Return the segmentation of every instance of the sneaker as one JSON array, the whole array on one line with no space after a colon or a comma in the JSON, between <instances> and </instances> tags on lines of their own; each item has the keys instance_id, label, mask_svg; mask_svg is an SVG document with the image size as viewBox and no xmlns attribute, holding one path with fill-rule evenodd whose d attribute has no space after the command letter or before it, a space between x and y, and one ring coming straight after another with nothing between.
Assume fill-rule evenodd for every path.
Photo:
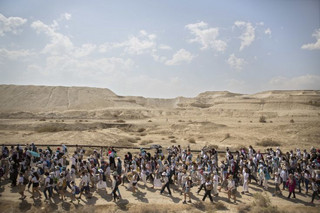
<instances>
[{"instance_id":1,"label":"sneaker","mask_svg":"<svg viewBox=\"0 0 320 213\"><path fill-rule=\"evenodd\" d=\"M191 203L191 200L189 200L188 203Z\"/></svg>"},{"instance_id":2,"label":"sneaker","mask_svg":"<svg viewBox=\"0 0 320 213\"><path fill-rule=\"evenodd\" d=\"M185 201L183 201L183 204L187 204L187 202Z\"/></svg>"}]
</instances>

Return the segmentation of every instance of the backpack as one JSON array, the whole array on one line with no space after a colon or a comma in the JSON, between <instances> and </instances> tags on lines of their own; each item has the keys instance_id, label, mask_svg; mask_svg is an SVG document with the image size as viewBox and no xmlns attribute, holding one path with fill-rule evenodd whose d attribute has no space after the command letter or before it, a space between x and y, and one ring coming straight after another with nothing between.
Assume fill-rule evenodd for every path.
<instances>
[{"instance_id":1,"label":"backpack","mask_svg":"<svg viewBox=\"0 0 320 213\"><path fill-rule=\"evenodd\" d=\"M24 177L23 180L23 184L26 185L30 182L29 181L28 179Z\"/></svg>"},{"instance_id":2,"label":"backpack","mask_svg":"<svg viewBox=\"0 0 320 213\"><path fill-rule=\"evenodd\" d=\"M122 183L120 175L118 178L117 176L117 180L116 185L118 186Z\"/></svg>"}]
</instances>

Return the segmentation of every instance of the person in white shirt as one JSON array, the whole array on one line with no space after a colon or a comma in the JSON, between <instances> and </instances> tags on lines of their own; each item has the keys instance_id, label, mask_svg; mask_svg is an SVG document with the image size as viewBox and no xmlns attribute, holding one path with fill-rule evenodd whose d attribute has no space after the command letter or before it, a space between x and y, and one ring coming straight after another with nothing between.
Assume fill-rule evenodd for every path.
<instances>
[{"instance_id":1,"label":"person in white shirt","mask_svg":"<svg viewBox=\"0 0 320 213\"><path fill-rule=\"evenodd\" d=\"M213 180L213 194L216 196L218 196L218 185L220 177L219 176L217 172L218 171L214 171Z\"/></svg>"},{"instance_id":2,"label":"person in white shirt","mask_svg":"<svg viewBox=\"0 0 320 213\"><path fill-rule=\"evenodd\" d=\"M243 174L243 189L242 194L247 193L249 193L248 184L249 176L249 172L247 168L245 168Z\"/></svg>"},{"instance_id":3,"label":"person in white shirt","mask_svg":"<svg viewBox=\"0 0 320 213\"><path fill-rule=\"evenodd\" d=\"M205 201L206 197L209 196L211 202L213 202L213 197L212 199L211 193L212 187L213 189L212 183L209 177L206 179L205 186L205 193L203 198L202 201Z\"/></svg>"}]
</instances>

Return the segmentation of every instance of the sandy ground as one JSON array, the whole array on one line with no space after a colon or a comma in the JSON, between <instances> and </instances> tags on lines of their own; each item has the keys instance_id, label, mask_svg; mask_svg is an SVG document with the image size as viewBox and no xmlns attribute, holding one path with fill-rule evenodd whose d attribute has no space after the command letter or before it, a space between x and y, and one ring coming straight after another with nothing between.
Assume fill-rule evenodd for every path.
<instances>
[{"instance_id":1,"label":"sandy ground","mask_svg":"<svg viewBox=\"0 0 320 213\"><path fill-rule=\"evenodd\" d=\"M60 212L67 211L87 212L91 211L96 212L120 212L124 211L149 212L163 212L167 211L176 212L182 211L183 212L191 211L196 212L202 211L233 212L238 212L239 208L245 204L249 204L253 202L253 194L266 191L254 183L250 185L250 194L243 195L239 193L237 195L237 203L228 202L226 192L222 191L218 197L214 197L214 202L212 205L207 197L205 202L201 202L204 191L200 191L200 196L196 194L197 187L193 187L192 192L192 204L182 204L183 200L183 196L181 196L179 191L172 187L173 197L169 197L165 191L163 195L160 195L160 189L152 189L149 182L146 187L140 183L138 184L139 192L135 194L131 192L126 182L125 186L120 186L120 191L123 199L117 202L112 202L111 189L109 186L107 193L103 190L93 193L93 198L87 199L84 195L80 202L75 201L71 204L69 197L64 201L59 200L56 195L52 203L42 200L30 198L31 194L28 190L26 193L27 197L25 201L19 200L19 196L15 188L11 189L10 184L5 184L1 189L1 194L0 205L7 208L2 208L1 212L49 212L56 211ZM296 199L287 199L288 192L286 190L281 197L272 197L272 192L274 188L270 180L269 189L266 194L270 197L272 205L276 206L281 210L293 212L319 212L320 201L316 200L314 204L309 203L311 199L310 195L296 193ZM242 187L238 187L238 191L241 191Z\"/></svg>"}]
</instances>

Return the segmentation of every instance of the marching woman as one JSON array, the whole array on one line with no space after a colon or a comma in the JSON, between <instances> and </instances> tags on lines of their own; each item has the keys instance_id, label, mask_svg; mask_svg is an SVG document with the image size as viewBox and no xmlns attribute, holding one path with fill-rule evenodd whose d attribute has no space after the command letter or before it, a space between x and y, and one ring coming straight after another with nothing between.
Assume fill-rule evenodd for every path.
<instances>
[{"instance_id":1,"label":"marching woman","mask_svg":"<svg viewBox=\"0 0 320 213\"><path fill-rule=\"evenodd\" d=\"M243 189L242 194L247 193L249 193L248 186L249 175L249 171L248 168L245 168L243 174Z\"/></svg>"},{"instance_id":2,"label":"marching woman","mask_svg":"<svg viewBox=\"0 0 320 213\"><path fill-rule=\"evenodd\" d=\"M190 190L192 186L192 184L191 177L189 176L185 178L187 179L186 180L183 187L184 191L184 200L183 204L186 204L186 198L188 194L189 200L188 202L191 203L191 199L190 192L191 194Z\"/></svg>"},{"instance_id":3,"label":"marching woman","mask_svg":"<svg viewBox=\"0 0 320 213\"><path fill-rule=\"evenodd\" d=\"M286 184L287 184L288 188L289 188L289 192L288 199L290 199L291 195L292 194L293 194L293 198L297 198L295 196L295 192L296 182L294 176L293 178L293 174L291 174L290 173L289 178Z\"/></svg>"},{"instance_id":4,"label":"marching woman","mask_svg":"<svg viewBox=\"0 0 320 213\"><path fill-rule=\"evenodd\" d=\"M214 196L218 196L218 185L220 177L219 176L216 170L215 172L214 170L213 175L214 173L213 178L213 192Z\"/></svg>"},{"instance_id":5,"label":"marching woman","mask_svg":"<svg viewBox=\"0 0 320 213\"><path fill-rule=\"evenodd\" d=\"M39 196L37 197L41 198L41 194L39 190L39 177L36 171L35 173L34 171L33 176L31 180L32 184L32 194L31 198L35 198L35 192L37 192Z\"/></svg>"},{"instance_id":6,"label":"marching woman","mask_svg":"<svg viewBox=\"0 0 320 213\"><path fill-rule=\"evenodd\" d=\"M202 201L205 201L206 197L209 196L211 202L213 202L213 197L212 199L211 193L212 187L213 189L212 183L210 179L210 178L209 176L206 180L205 185L205 193L203 198Z\"/></svg>"},{"instance_id":7,"label":"marching woman","mask_svg":"<svg viewBox=\"0 0 320 213\"><path fill-rule=\"evenodd\" d=\"M232 196L234 200L235 204L236 202L236 187L235 182L232 175L229 175L228 179L228 183L227 187L228 191L228 199L230 202L231 196Z\"/></svg>"}]
</instances>

